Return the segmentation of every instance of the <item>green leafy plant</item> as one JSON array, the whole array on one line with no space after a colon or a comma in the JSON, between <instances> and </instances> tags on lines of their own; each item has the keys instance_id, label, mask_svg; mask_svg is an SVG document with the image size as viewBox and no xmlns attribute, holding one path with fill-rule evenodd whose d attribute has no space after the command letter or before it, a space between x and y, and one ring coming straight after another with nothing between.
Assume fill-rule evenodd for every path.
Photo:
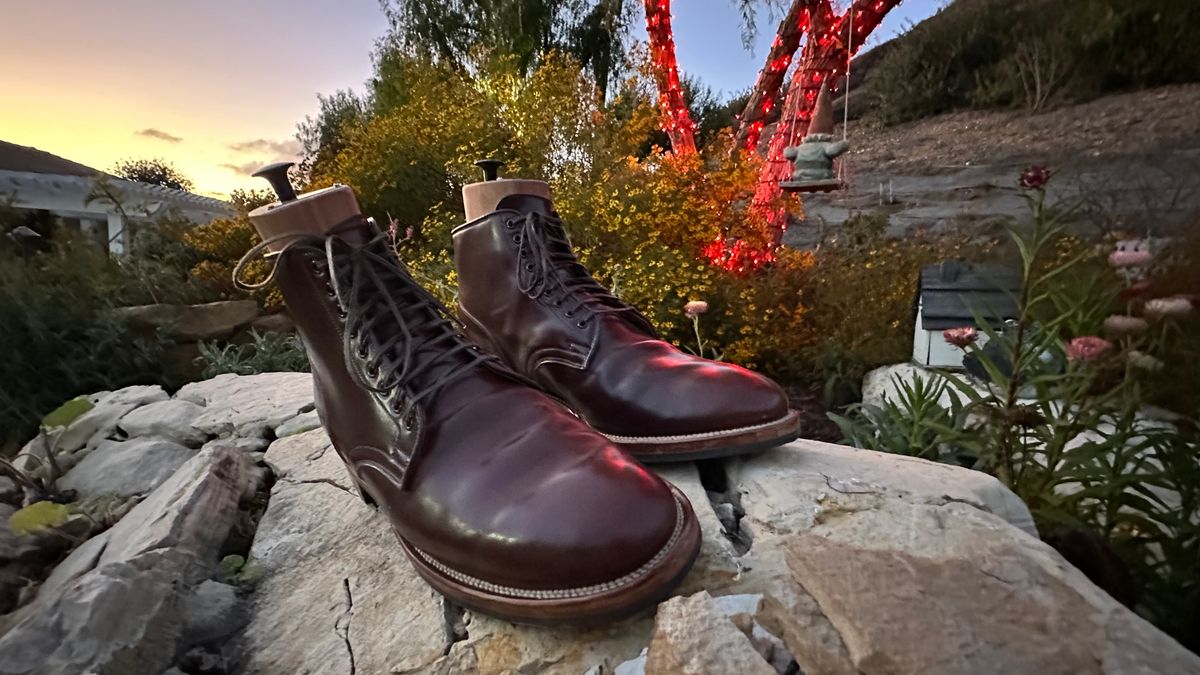
<instances>
[{"instance_id":1,"label":"green leafy plant","mask_svg":"<svg viewBox=\"0 0 1200 675\"><path fill-rule=\"evenodd\" d=\"M68 232L55 232L46 251L27 255L0 255L0 351L18 356L0 361L0 436L0 443L19 443L34 435L44 414L74 396L135 384L162 383L168 378L160 357L164 345L157 337L137 335L109 310L129 296L133 285L125 272L103 252Z\"/></svg>"},{"instance_id":2,"label":"green leafy plant","mask_svg":"<svg viewBox=\"0 0 1200 675\"><path fill-rule=\"evenodd\" d=\"M307 372L310 366L301 339L294 334L262 333L252 329L249 342L240 344L234 343L200 342L198 362L204 366L203 377L208 378L227 373L246 375L268 372Z\"/></svg>"},{"instance_id":3,"label":"green leafy plant","mask_svg":"<svg viewBox=\"0 0 1200 675\"><path fill-rule=\"evenodd\" d=\"M1137 610L1193 648L1200 644L1200 628L1193 611L1200 598L1200 502L1200 464L1194 418L1177 416L1168 422L1145 417L1146 392L1176 344L1196 339L1184 330L1191 303L1182 297L1146 298L1131 292L1141 287L1151 258L1148 253L1116 252L1108 260L1121 271L1125 284L1093 285L1091 294L1064 296L1063 278L1081 275L1096 255L1085 249L1065 258L1055 255L1069 209L1046 205L1044 187L1049 175L1044 169L1028 171L1022 178L1034 217L1032 232L1012 232L1023 276L1016 321L1001 331L978 319L979 326L948 330L944 337L977 361L986 376L980 380L949 371L895 385L897 392L880 406L858 406L845 416L833 416L848 441L860 446L966 465L993 474L1026 502L1043 534L1064 527L1098 537L1120 555L1136 581ZM986 349L977 343L980 330L989 338ZM1102 323L1112 341L1098 337ZM1104 318L1116 306L1121 311Z\"/></svg>"}]
</instances>

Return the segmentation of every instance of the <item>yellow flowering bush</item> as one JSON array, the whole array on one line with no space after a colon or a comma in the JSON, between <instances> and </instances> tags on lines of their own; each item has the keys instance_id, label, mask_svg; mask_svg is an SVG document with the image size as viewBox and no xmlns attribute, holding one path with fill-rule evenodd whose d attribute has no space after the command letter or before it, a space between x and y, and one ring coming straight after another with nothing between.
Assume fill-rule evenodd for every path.
<instances>
[{"instance_id":1,"label":"yellow flowering bush","mask_svg":"<svg viewBox=\"0 0 1200 675\"><path fill-rule=\"evenodd\" d=\"M206 224L187 230L183 235L184 243L194 249L201 258L192 269L193 276L211 284L223 299L243 299L247 295L241 290L236 288L233 282L233 272L240 258L261 240L245 215L218 219ZM256 299L268 309L282 306L282 296L276 288L268 287L256 294ZM245 281L256 282L265 279L268 272L268 263L260 259L250 263L244 275Z\"/></svg>"}]
</instances>

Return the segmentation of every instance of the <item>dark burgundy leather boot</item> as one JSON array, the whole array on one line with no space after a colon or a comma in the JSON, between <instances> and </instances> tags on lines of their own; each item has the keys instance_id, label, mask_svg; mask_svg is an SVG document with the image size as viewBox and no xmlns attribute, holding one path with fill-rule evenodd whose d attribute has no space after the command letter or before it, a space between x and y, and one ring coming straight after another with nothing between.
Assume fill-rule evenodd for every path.
<instances>
[{"instance_id":1,"label":"dark burgundy leather boot","mask_svg":"<svg viewBox=\"0 0 1200 675\"><path fill-rule=\"evenodd\" d=\"M454 254L459 278L460 315L468 335L553 396L565 402L588 423L643 462L682 461L753 452L790 441L798 436L799 419L780 387L767 378L734 365L709 361L683 352L657 338L649 320L599 285L574 255L562 223L553 211L544 182L521 180L494 180L494 166L487 166L489 180L464 187L464 201L470 221L453 229Z\"/></svg>"},{"instance_id":2,"label":"dark burgundy leather boot","mask_svg":"<svg viewBox=\"0 0 1200 675\"><path fill-rule=\"evenodd\" d=\"M396 257L386 237L360 214L352 190L338 186L296 197L286 182L286 167L270 169L282 201L251 212L250 218L265 241L246 255L238 270L265 256L308 350L321 421L364 499L382 509L417 572L442 594L467 607L519 622L600 621L631 613L660 601L685 575L699 549L699 528L686 498L553 400L462 336L439 303L414 281Z\"/></svg>"}]
</instances>

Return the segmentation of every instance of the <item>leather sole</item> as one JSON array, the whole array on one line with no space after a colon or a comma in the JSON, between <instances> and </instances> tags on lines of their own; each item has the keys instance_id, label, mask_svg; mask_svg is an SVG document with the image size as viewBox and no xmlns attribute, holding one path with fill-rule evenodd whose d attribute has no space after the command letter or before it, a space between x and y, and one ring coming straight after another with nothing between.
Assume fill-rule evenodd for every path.
<instances>
[{"instance_id":1,"label":"leather sole","mask_svg":"<svg viewBox=\"0 0 1200 675\"><path fill-rule=\"evenodd\" d=\"M698 522L686 497L672 486L679 512L676 529L662 550L640 568L618 579L586 587L555 589L523 589L498 586L451 569L397 535L401 545L418 574L439 593L467 609L515 623L550 625L567 622L577 625L595 625L624 618L656 605L670 594L686 576L699 552L701 538Z\"/></svg>"},{"instance_id":2,"label":"leather sole","mask_svg":"<svg viewBox=\"0 0 1200 675\"><path fill-rule=\"evenodd\" d=\"M640 461L646 464L691 461L726 457L760 452L797 439L800 433L800 413L790 409L783 418L772 422L736 429L684 435L637 437L603 434L611 441Z\"/></svg>"}]
</instances>

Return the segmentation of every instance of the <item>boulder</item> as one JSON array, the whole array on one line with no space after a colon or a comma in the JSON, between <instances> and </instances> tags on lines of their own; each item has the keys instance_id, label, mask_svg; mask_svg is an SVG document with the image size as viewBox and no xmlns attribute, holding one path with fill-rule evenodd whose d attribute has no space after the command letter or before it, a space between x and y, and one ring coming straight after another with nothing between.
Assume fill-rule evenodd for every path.
<instances>
[{"instance_id":1,"label":"boulder","mask_svg":"<svg viewBox=\"0 0 1200 675\"><path fill-rule=\"evenodd\" d=\"M194 588L184 601L184 619L183 636L186 647L216 643L238 631L245 622L235 586L212 580L205 580Z\"/></svg>"},{"instance_id":2,"label":"boulder","mask_svg":"<svg viewBox=\"0 0 1200 675\"><path fill-rule=\"evenodd\" d=\"M196 454L194 450L167 439L155 437L147 437L124 441L104 441L63 476L59 483L60 487L77 490L81 495L88 496L111 494L126 496L146 493L157 487L171 476L183 463Z\"/></svg>"},{"instance_id":3,"label":"boulder","mask_svg":"<svg viewBox=\"0 0 1200 675\"><path fill-rule=\"evenodd\" d=\"M195 419L205 411L203 407L189 401L174 399L155 402L139 407L127 414L119 420L118 427L131 438L147 436L158 436L185 445L197 447L209 437L193 425Z\"/></svg>"},{"instance_id":4,"label":"boulder","mask_svg":"<svg viewBox=\"0 0 1200 675\"><path fill-rule=\"evenodd\" d=\"M317 412L314 410L296 416L284 422L275 428L274 434L277 438L281 438L309 431L320 428L322 425Z\"/></svg>"},{"instance_id":5,"label":"boulder","mask_svg":"<svg viewBox=\"0 0 1200 675\"><path fill-rule=\"evenodd\" d=\"M252 322L247 326L247 330L253 330L260 334L272 333L283 334L295 332L295 321L286 313L278 313L259 317Z\"/></svg>"},{"instance_id":6,"label":"boulder","mask_svg":"<svg viewBox=\"0 0 1200 675\"><path fill-rule=\"evenodd\" d=\"M194 342L200 340L227 339L239 328L253 321L258 315L259 311L256 303L251 300L235 300L193 305L156 304L121 308L114 310L117 315L134 328L163 334L177 342Z\"/></svg>"},{"instance_id":7,"label":"boulder","mask_svg":"<svg viewBox=\"0 0 1200 675\"><path fill-rule=\"evenodd\" d=\"M775 669L769 665L755 649L750 640L716 604L707 592L702 591L689 597L673 597L659 606L655 619L654 631L649 645L645 669L646 675L777 675Z\"/></svg>"},{"instance_id":8,"label":"boulder","mask_svg":"<svg viewBox=\"0 0 1200 675\"><path fill-rule=\"evenodd\" d=\"M1200 672L1196 657L1104 594L1029 531L1029 510L994 478L967 469L804 440L748 458L707 463L702 474L691 464L661 470L692 499L705 536L700 559L673 598L653 611L602 627L518 626L445 603L412 571L382 516L363 505L322 429L276 439L265 456L278 476L251 550L249 564L260 576L248 625L227 651L237 673L349 672L435 673L584 672L704 672L823 673L1132 672L1135 658L1147 664L1146 673ZM396 617L404 617L404 632L394 629Z\"/></svg>"},{"instance_id":9,"label":"boulder","mask_svg":"<svg viewBox=\"0 0 1200 675\"><path fill-rule=\"evenodd\" d=\"M241 451L217 447L195 455L109 531L78 548L59 567L67 572L55 574L41 587L34 601L0 620L0 674L115 672L124 675L157 675L172 664L184 625L183 600L189 588L210 575L236 513L238 495L242 492Z\"/></svg>"},{"instance_id":10,"label":"boulder","mask_svg":"<svg viewBox=\"0 0 1200 675\"><path fill-rule=\"evenodd\" d=\"M178 391L174 398L204 406L206 410L193 420L194 427L212 436L267 437L276 427L299 414L314 409L312 377L309 373L264 373L256 375L243 376L224 374L205 381L187 384Z\"/></svg>"}]
</instances>

